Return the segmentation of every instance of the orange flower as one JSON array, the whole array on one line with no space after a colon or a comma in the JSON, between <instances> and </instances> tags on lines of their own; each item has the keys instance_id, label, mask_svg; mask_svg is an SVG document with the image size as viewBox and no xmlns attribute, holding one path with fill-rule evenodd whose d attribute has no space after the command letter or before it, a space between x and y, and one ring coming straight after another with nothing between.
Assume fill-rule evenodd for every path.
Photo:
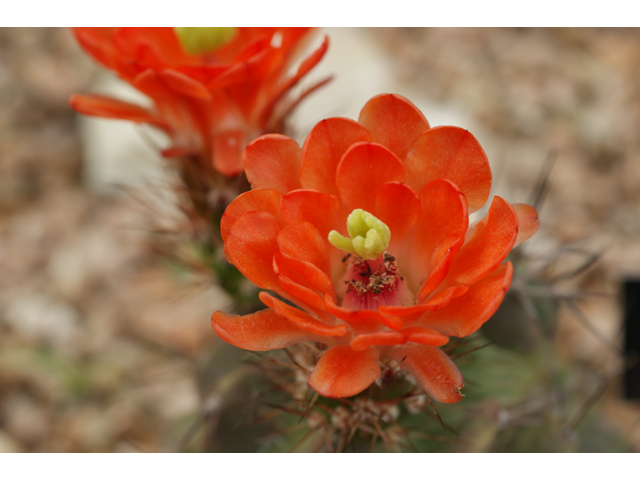
<instances>
[{"instance_id":1,"label":"orange flower","mask_svg":"<svg viewBox=\"0 0 640 480\"><path fill-rule=\"evenodd\" d=\"M100 95L73 95L70 101L73 108L83 114L148 123L165 131L172 140L173 146L162 153L167 157L180 156L196 157L207 167L228 176L242 173L241 156L247 143L263 133L282 132L284 117L304 96L325 82L321 82L304 93L296 100L287 100L287 94L296 83L321 60L328 46L328 39L300 65L294 76L286 77L287 71L310 36L309 28L248 28L226 29L221 27L208 29L176 30L172 28L74 28L74 33L81 46L101 64L153 99L154 108L149 109Z\"/></svg>"},{"instance_id":2,"label":"orange flower","mask_svg":"<svg viewBox=\"0 0 640 480\"><path fill-rule=\"evenodd\" d=\"M358 122L343 118L324 119L312 129L301 150L295 141L283 135L265 135L250 143L242 160L253 190L240 195L227 209L220 223L227 259L260 288L271 290L299 309L264 291L259 294L267 309L241 317L217 311L212 316L213 327L222 340L248 350L273 350L308 340L329 345L309 377L309 384L323 396L338 398L352 396L364 390L382 374L378 363L395 360L433 399L450 404L461 400L462 375L449 357L439 347L447 343L449 336L464 337L474 332L495 313L511 283L512 263L502 263L512 248L533 235L539 226L536 210L526 205L512 205L495 196L486 216L468 229L468 214L484 206L490 192L491 172L484 150L467 130L448 126L431 128L422 113L404 97L386 94L373 97L362 110Z\"/></svg>"}]
</instances>

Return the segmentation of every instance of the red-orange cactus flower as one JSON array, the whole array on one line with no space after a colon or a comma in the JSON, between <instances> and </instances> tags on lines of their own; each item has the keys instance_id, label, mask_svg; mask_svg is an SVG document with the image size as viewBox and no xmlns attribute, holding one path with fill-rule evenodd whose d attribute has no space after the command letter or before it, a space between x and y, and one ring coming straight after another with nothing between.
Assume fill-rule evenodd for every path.
<instances>
[{"instance_id":1,"label":"red-orange cactus flower","mask_svg":"<svg viewBox=\"0 0 640 480\"><path fill-rule=\"evenodd\" d=\"M286 74L310 36L309 28L218 28L210 29L136 28L74 28L74 33L82 48L96 60L152 99L155 105L149 109L100 95L74 95L71 99L71 107L83 114L148 123L165 131L172 140L172 147L162 152L166 157L185 156L198 158L206 165L227 176L237 175L242 172L241 157L247 143L261 134L281 131L285 116L301 98L316 87L309 89L296 100L286 98L293 86L319 62L328 48L328 40L302 62L293 76Z\"/></svg>"},{"instance_id":2,"label":"red-orange cactus flower","mask_svg":"<svg viewBox=\"0 0 640 480\"><path fill-rule=\"evenodd\" d=\"M490 194L491 172L484 150L467 130L449 126L431 128L422 113L404 97L386 94L373 97L362 110L358 122L343 118L325 119L313 128L301 149L294 140L282 135L266 135L250 143L242 160L253 190L238 197L227 209L220 223L227 259L260 288L271 290L292 304L287 303L264 291L259 297L270 308L242 317L214 312L212 326L223 341L248 350L272 350L307 341L324 342L328 347L309 376L310 386L326 397L348 397L363 391L382 374L378 362L393 359L434 399L448 404L461 400L462 375L449 357L439 347L447 343L449 336L464 337L474 332L495 313L511 283L512 263L502 263L512 248L535 233L539 224L536 211L528 205L512 205L495 196L485 217L469 229L468 214L481 208Z\"/></svg>"}]
</instances>

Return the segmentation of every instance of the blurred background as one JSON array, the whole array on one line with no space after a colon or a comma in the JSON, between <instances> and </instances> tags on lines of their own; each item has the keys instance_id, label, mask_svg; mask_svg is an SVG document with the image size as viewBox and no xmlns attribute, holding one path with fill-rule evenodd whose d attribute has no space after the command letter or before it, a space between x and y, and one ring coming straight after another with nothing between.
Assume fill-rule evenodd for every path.
<instances>
[{"instance_id":1,"label":"blurred background","mask_svg":"<svg viewBox=\"0 0 640 480\"><path fill-rule=\"evenodd\" d=\"M80 117L67 106L71 93L100 92L144 103L146 99L92 62L78 47L68 29L0 28L0 452L108 452L189 450L268 451L277 439L265 442L251 429L251 441L228 431L242 431L242 414L234 411L225 416L224 398L211 395L240 363L246 354L218 340L210 326L210 315L231 302L206 273L171 263L161 249L162 237L177 224L166 164L155 152L162 140L149 130L123 122ZM491 161L495 192L512 203L538 203L541 231L522 247L519 255L526 259L523 277L539 283L538 300L553 302L553 338L548 351L570 375L581 379L565 414L572 428L587 419L590 442L569 440L580 451L640 451L640 401L623 397L622 281L640 276L640 29L475 29L328 29L330 51L305 84L333 73L334 81L305 101L292 120L300 144L315 122L330 116L356 117L367 100L378 93L399 93L420 107L432 126L450 124L466 128L477 137ZM484 420L462 435L475 439L466 450L499 450L510 424L538 428L546 421L535 413L545 406L561 404L557 396L523 387L523 395L482 404L477 417ZM522 314L506 305L499 313L503 323L484 333L497 344L486 349L510 348L517 356L533 347L520 337L525 327L504 340L495 335ZM521 448L532 451L553 449L547 442L532 442ZM473 428L496 433L488 439L473 433ZM516 379L527 377L527 366L512 372ZM250 387L246 398L257 401Z\"/></svg>"}]
</instances>

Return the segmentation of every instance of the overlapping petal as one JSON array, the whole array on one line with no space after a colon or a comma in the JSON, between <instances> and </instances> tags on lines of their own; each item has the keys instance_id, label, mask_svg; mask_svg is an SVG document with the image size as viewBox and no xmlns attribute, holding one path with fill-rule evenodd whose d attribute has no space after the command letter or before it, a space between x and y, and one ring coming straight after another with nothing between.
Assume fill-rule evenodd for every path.
<instances>
[{"instance_id":1,"label":"overlapping petal","mask_svg":"<svg viewBox=\"0 0 640 480\"><path fill-rule=\"evenodd\" d=\"M324 337L320 335L315 335L301 329L272 310L268 309L243 316L225 314L220 311L214 313L211 320L214 330L221 339L237 347L254 351L264 351L282 348L299 343L309 341L323 341Z\"/></svg>"},{"instance_id":2,"label":"overlapping petal","mask_svg":"<svg viewBox=\"0 0 640 480\"><path fill-rule=\"evenodd\" d=\"M410 254L411 264L406 272L415 289L419 290L419 301L425 300L435 289L446 275L450 264L463 241L468 225L468 217L466 200L464 194L450 181L441 179L435 180L424 186L420 193L421 207L421 212L414 226Z\"/></svg>"},{"instance_id":3,"label":"overlapping petal","mask_svg":"<svg viewBox=\"0 0 640 480\"><path fill-rule=\"evenodd\" d=\"M408 343L414 343L423 345L438 346L445 345L450 339L434 330L418 327L409 327L404 329L357 335L351 342L351 347L358 352L366 349L371 346L381 346L398 345Z\"/></svg>"},{"instance_id":4,"label":"overlapping petal","mask_svg":"<svg viewBox=\"0 0 640 480\"><path fill-rule=\"evenodd\" d=\"M470 285L498 267L512 249L518 234L518 220L515 210L505 200L495 196L487 215L470 229L462 246L452 262L447 279L442 283L446 285L461 284Z\"/></svg>"},{"instance_id":5,"label":"overlapping petal","mask_svg":"<svg viewBox=\"0 0 640 480\"><path fill-rule=\"evenodd\" d=\"M407 171L407 183L418 191L426 184L437 179L445 179L451 181L465 194L469 208L470 214L483 206L489 195L492 177L490 167L485 153L473 135L466 130L456 127L444 126L430 129L421 134L415 141L405 160L405 167Z\"/></svg>"},{"instance_id":6,"label":"overlapping petal","mask_svg":"<svg viewBox=\"0 0 640 480\"><path fill-rule=\"evenodd\" d=\"M387 182L403 181L405 176L404 166L401 160L389 150L380 144L360 142L352 145L343 156L337 168L336 179L336 185L341 199L348 212L358 207L370 212L375 210L375 202L377 190Z\"/></svg>"},{"instance_id":7,"label":"overlapping petal","mask_svg":"<svg viewBox=\"0 0 640 480\"><path fill-rule=\"evenodd\" d=\"M473 333L494 314L502 301L511 283L513 272L512 264L507 262L471 286L465 294L451 300L447 306L431 312L426 312L422 318L418 321L417 325L436 330L444 335L460 337L465 337Z\"/></svg>"},{"instance_id":8,"label":"overlapping petal","mask_svg":"<svg viewBox=\"0 0 640 480\"><path fill-rule=\"evenodd\" d=\"M364 126L371 134L373 142L379 143L385 146L401 159L405 158L416 138L430 128L427 120L422 113L410 101L399 95L381 94L370 99L363 108L360 114L358 123Z\"/></svg>"},{"instance_id":9,"label":"overlapping petal","mask_svg":"<svg viewBox=\"0 0 640 480\"><path fill-rule=\"evenodd\" d=\"M531 206L524 204L512 204L518 218L518 235L515 243L514 248L533 236L537 231L540 225L537 211Z\"/></svg>"},{"instance_id":10,"label":"overlapping petal","mask_svg":"<svg viewBox=\"0 0 640 480\"><path fill-rule=\"evenodd\" d=\"M374 381L380 377L381 373L378 363L380 353L372 347L362 351L357 351L346 345L340 345L331 348L324 353L309 376L309 384L318 392L325 397L334 398L350 397L359 393L371 385Z\"/></svg>"},{"instance_id":11,"label":"overlapping petal","mask_svg":"<svg viewBox=\"0 0 640 480\"><path fill-rule=\"evenodd\" d=\"M248 179L254 189L266 188L277 190L284 194L292 190L300 188L299 172L300 158L300 148L295 141L283 135L275 134L262 136L250 143L247 147L243 157L243 165Z\"/></svg>"},{"instance_id":12,"label":"overlapping petal","mask_svg":"<svg viewBox=\"0 0 640 480\"><path fill-rule=\"evenodd\" d=\"M371 135L363 126L352 120L344 118L329 118L318 123L307 136L302 150L300 179L302 187L337 196L338 192L335 180L337 167L342 157L349 147L355 143L371 141Z\"/></svg>"},{"instance_id":13,"label":"overlapping petal","mask_svg":"<svg viewBox=\"0 0 640 480\"><path fill-rule=\"evenodd\" d=\"M396 348L391 355L399 364L400 368L411 374L430 397L442 403L455 403L461 400L463 396L460 391L464 384L462 375L452 360L439 348L432 346L407 344Z\"/></svg>"}]
</instances>

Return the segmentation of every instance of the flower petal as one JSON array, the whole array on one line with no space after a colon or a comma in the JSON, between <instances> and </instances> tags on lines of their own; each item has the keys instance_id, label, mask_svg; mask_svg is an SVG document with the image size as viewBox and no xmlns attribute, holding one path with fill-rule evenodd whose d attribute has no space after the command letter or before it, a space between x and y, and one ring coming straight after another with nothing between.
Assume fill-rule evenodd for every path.
<instances>
[{"instance_id":1,"label":"flower petal","mask_svg":"<svg viewBox=\"0 0 640 480\"><path fill-rule=\"evenodd\" d=\"M286 255L276 254L274 258L278 257L278 260L284 261L312 287L322 293L323 295L328 294L335 298L335 289L332 280L327 274L311 263L294 258Z\"/></svg>"},{"instance_id":2,"label":"flower petal","mask_svg":"<svg viewBox=\"0 0 640 480\"><path fill-rule=\"evenodd\" d=\"M325 305L327 309L331 314L347 323L356 334L365 333L370 333L381 330L385 326L389 328L396 329L402 328L404 324L401 318L384 315L376 310L348 310L337 305L331 296L325 294Z\"/></svg>"},{"instance_id":3,"label":"flower petal","mask_svg":"<svg viewBox=\"0 0 640 480\"><path fill-rule=\"evenodd\" d=\"M72 32L83 49L93 57L97 61L107 68L119 71L127 62L123 62L121 56L113 42L113 36L117 28L111 27L102 28L90 27L72 27ZM128 73L132 73L130 69Z\"/></svg>"},{"instance_id":4,"label":"flower petal","mask_svg":"<svg viewBox=\"0 0 640 480\"><path fill-rule=\"evenodd\" d=\"M384 145L401 159L405 158L414 140L422 133L430 128L429 123L422 113L408 100L400 95L388 94L382 94L374 97L368 101L361 111L358 122L371 132L372 141Z\"/></svg>"},{"instance_id":5,"label":"flower petal","mask_svg":"<svg viewBox=\"0 0 640 480\"><path fill-rule=\"evenodd\" d=\"M337 196L338 192L335 183L337 167L343 155L352 144L359 142L369 142L371 137L368 131L355 121L345 118L335 117L320 121L311 131L304 142L301 158L300 181L304 189L314 189L321 192Z\"/></svg>"},{"instance_id":6,"label":"flower petal","mask_svg":"<svg viewBox=\"0 0 640 480\"><path fill-rule=\"evenodd\" d=\"M485 217L469 229L464 243L452 261L446 280L442 283L446 286L460 284L470 285L497 268L510 252L518 234L518 221L515 210L500 197L495 196L488 213Z\"/></svg>"},{"instance_id":7,"label":"flower petal","mask_svg":"<svg viewBox=\"0 0 640 480\"><path fill-rule=\"evenodd\" d=\"M417 301L420 303L424 302L437 288L446 276L463 237L461 236L451 235L444 240L436 249L431 259L439 260L432 269L430 268L428 276L425 280L417 296Z\"/></svg>"},{"instance_id":8,"label":"flower petal","mask_svg":"<svg viewBox=\"0 0 640 480\"><path fill-rule=\"evenodd\" d=\"M407 183L418 191L426 184L436 179L446 179L454 183L465 195L468 203L469 213L476 211L485 203L489 195L492 177L490 167L485 153L473 135L466 130L457 127L444 126L433 128L425 132L417 138L405 160L405 167L407 171Z\"/></svg>"},{"instance_id":9,"label":"flower petal","mask_svg":"<svg viewBox=\"0 0 640 480\"><path fill-rule=\"evenodd\" d=\"M70 99L70 106L78 112L87 115L109 118L128 120L139 123L147 123L155 125L161 128L166 128L165 124L146 109L133 104L112 98L100 95L85 95L75 94Z\"/></svg>"},{"instance_id":10,"label":"flower petal","mask_svg":"<svg viewBox=\"0 0 640 480\"><path fill-rule=\"evenodd\" d=\"M430 298L427 302L412 306L381 306L379 310L384 314L398 316L402 318L406 322L417 319L427 311L433 311L448 305L451 300L466 293L469 287L462 285L451 287L438 292Z\"/></svg>"},{"instance_id":11,"label":"flower petal","mask_svg":"<svg viewBox=\"0 0 640 480\"><path fill-rule=\"evenodd\" d=\"M300 80L304 76L324 57L329 45L329 39L325 36L323 43L302 62L293 76L288 78L279 84L274 91L270 93L270 98L263 110L259 121L264 124L268 122L278 101L292 89Z\"/></svg>"},{"instance_id":12,"label":"flower petal","mask_svg":"<svg viewBox=\"0 0 640 480\"><path fill-rule=\"evenodd\" d=\"M436 330L444 335L460 337L465 337L478 330L497 310L510 286L513 272L513 268L511 262L506 262L497 269L469 287L468 291L463 295L454 299L446 306L438 310L426 313L418 322L419 326Z\"/></svg>"},{"instance_id":13,"label":"flower petal","mask_svg":"<svg viewBox=\"0 0 640 480\"><path fill-rule=\"evenodd\" d=\"M531 206L524 204L514 204L513 206L518 218L518 235L513 249L531 237L536 233L540 225L537 211Z\"/></svg>"},{"instance_id":14,"label":"flower petal","mask_svg":"<svg viewBox=\"0 0 640 480\"><path fill-rule=\"evenodd\" d=\"M450 358L440 348L432 346L406 344L394 349L391 355L399 364L400 368L413 375L417 382L433 400L443 403L455 403L461 400L463 396L459 391L464 385L463 376Z\"/></svg>"},{"instance_id":15,"label":"flower petal","mask_svg":"<svg viewBox=\"0 0 640 480\"><path fill-rule=\"evenodd\" d=\"M325 238L321 236L316 228L310 222L301 222L289 226L282 230L278 237L278 244L281 253L302 261L309 262L317 267L328 275L331 275L331 266L329 261Z\"/></svg>"},{"instance_id":16,"label":"flower petal","mask_svg":"<svg viewBox=\"0 0 640 480\"><path fill-rule=\"evenodd\" d=\"M398 330L379 332L375 333L358 335L351 342L351 347L357 351L362 351L372 346L393 345L397 345L404 344L409 342L423 345L438 346L444 345L449 341L448 337L444 336L433 330L419 327L410 327Z\"/></svg>"},{"instance_id":17,"label":"flower petal","mask_svg":"<svg viewBox=\"0 0 640 480\"><path fill-rule=\"evenodd\" d=\"M232 64L228 69L213 79L207 86L208 89L219 89L236 84L240 84L257 80L264 76L269 70L273 57L273 49L266 49L257 53L244 61Z\"/></svg>"},{"instance_id":18,"label":"flower petal","mask_svg":"<svg viewBox=\"0 0 640 480\"><path fill-rule=\"evenodd\" d=\"M226 176L231 177L238 175L243 172L242 163L242 157L245 145L247 140L245 131L241 129L236 129L217 132L213 137L212 162L215 170Z\"/></svg>"},{"instance_id":19,"label":"flower petal","mask_svg":"<svg viewBox=\"0 0 640 480\"><path fill-rule=\"evenodd\" d=\"M169 98L177 96L171 91L160 80L157 72L149 68L139 73L133 80L132 85L137 89L151 97L158 103L158 100L165 101Z\"/></svg>"},{"instance_id":20,"label":"flower petal","mask_svg":"<svg viewBox=\"0 0 640 480\"><path fill-rule=\"evenodd\" d=\"M284 194L292 190L300 189L300 149L296 141L286 136L278 134L264 135L253 141L248 145L243 157L243 165L248 179L253 189L262 188L269 188L277 190Z\"/></svg>"},{"instance_id":21,"label":"flower petal","mask_svg":"<svg viewBox=\"0 0 640 480\"><path fill-rule=\"evenodd\" d=\"M282 348L295 344L308 341L325 341L324 337L312 334L302 330L270 309L266 309L246 316L230 315L220 311L215 312L211 319L212 326L219 337L226 342L243 349L255 351L264 351Z\"/></svg>"},{"instance_id":22,"label":"flower petal","mask_svg":"<svg viewBox=\"0 0 640 480\"><path fill-rule=\"evenodd\" d=\"M309 377L309 385L322 395L329 398L343 398L355 395L363 391L382 375L378 364L379 352L372 348L357 352L347 345L340 345L331 348L322 355Z\"/></svg>"},{"instance_id":23,"label":"flower petal","mask_svg":"<svg viewBox=\"0 0 640 480\"><path fill-rule=\"evenodd\" d=\"M227 237L230 229L237 219L246 213L257 211L262 211L270 213L280 220L280 201L283 195L276 190L268 189L260 189L258 190L252 190L244 193L235 198L233 202L226 208L221 220L220 227L222 240L226 242Z\"/></svg>"},{"instance_id":24,"label":"flower petal","mask_svg":"<svg viewBox=\"0 0 640 480\"><path fill-rule=\"evenodd\" d=\"M346 325L329 326L325 324L303 311L297 308L287 304L263 291L259 294L260 300L266 305L272 309L302 330L314 334L324 336L342 336L348 333L349 329Z\"/></svg>"},{"instance_id":25,"label":"flower petal","mask_svg":"<svg viewBox=\"0 0 640 480\"><path fill-rule=\"evenodd\" d=\"M335 196L311 190L298 190L289 193L283 196L281 202L282 217L287 225L293 225L300 222L309 222L317 229L322 238L328 242L327 238L330 230L337 230L342 233L346 233L346 216L343 217L339 200Z\"/></svg>"},{"instance_id":26,"label":"flower petal","mask_svg":"<svg viewBox=\"0 0 640 480\"><path fill-rule=\"evenodd\" d=\"M246 277L256 285L261 288L273 290L277 292L281 292L273 267L273 255L278 252L277 239L281 226L275 216L267 212L249 212L237 219L230 229L225 245L232 258L229 259L242 273Z\"/></svg>"},{"instance_id":27,"label":"flower petal","mask_svg":"<svg viewBox=\"0 0 640 480\"><path fill-rule=\"evenodd\" d=\"M351 146L344 155L337 167L336 180L337 189L348 213L357 208L370 212L374 212L376 194L377 190L386 182L403 181L405 176L405 169L399 158L384 146L378 144L361 142Z\"/></svg>"},{"instance_id":28,"label":"flower petal","mask_svg":"<svg viewBox=\"0 0 640 480\"><path fill-rule=\"evenodd\" d=\"M201 100L209 101L212 99L211 95L204 85L198 81L190 77L183 73L170 69L166 69L158 73L160 79L166 87L175 92L184 95Z\"/></svg>"},{"instance_id":29,"label":"flower petal","mask_svg":"<svg viewBox=\"0 0 640 480\"><path fill-rule=\"evenodd\" d=\"M287 261L281 253L275 253L273 259L273 268L279 283L283 290L291 297L296 300L298 305L325 320L331 321L330 315L326 311L325 305L323 300L325 292L320 293L311 289L309 284Z\"/></svg>"},{"instance_id":30,"label":"flower petal","mask_svg":"<svg viewBox=\"0 0 640 480\"><path fill-rule=\"evenodd\" d=\"M421 202L416 192L406 184L398 182L390 182L381 186L376 193L375 204L375 216L387 225L391 232L391 239L388 251L396 251L403 250L403 246L405 238L419 217L421 209Z\"/></svg>"},{"instance_id":31,"label":"flower petal","mask_svg":"<svg viewBox=\"0 0 640 480\"><path fill-rule=\"evenodd\" d=\"M446 275L448 267L453 255L460 247L468 226L468 220L467 207L464 195L455 185L448 181L440 179L429 183L420 191L421 207L421 212L414 226L409 258L411 263L405 266L401 266L403 272L409 279L414 291L422 288L418 301L422 303Z\"/></svg>"}]
</instances>

